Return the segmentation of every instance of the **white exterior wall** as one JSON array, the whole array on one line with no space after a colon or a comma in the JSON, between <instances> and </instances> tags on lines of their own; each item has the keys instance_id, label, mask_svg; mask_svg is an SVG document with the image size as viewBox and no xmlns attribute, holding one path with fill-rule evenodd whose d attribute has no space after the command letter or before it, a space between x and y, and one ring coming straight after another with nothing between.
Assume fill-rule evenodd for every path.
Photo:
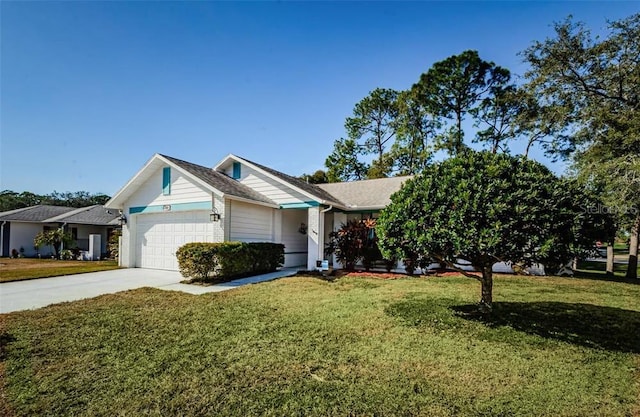
<instances>
[{"instance_id":1,"label":"white exterior wall","mask_svg":"<svg viewBox=\"0 0 640 417\"><path fill-rule=\"evenodd\" d=\"M163 170L160 168L153 173L127 202L127 206L132 207L186 203L210 201L210 192L204 188L196 184L183 175L178 170L171 168L171 186L169 195L163 195L162 181L163 177Z\"/></svg>"},{"instance_id":2,"label":"white exterior wall","mask_svg":"<svg viewBox=\"0 0 640 417\"><path fill-rule=\"evenodd\" d=\"M278 204L297 203L308 201L308 197L284 185L278 181L244 164L241 164L241 175L239 181L243 184L266 196ZM233 170L232 166L223 172L232 177Z\"/></svg>"},{"instance_id":3,"label":"white exterior wall","mask_svg":"<svg viewBox=\"0 0 640 417\"><path fill-rule=\"evenodd\" d=\"M308 219L307 210L303 209L289 209L277 211L281 214L282 219L281 232L281 238L280 243L285 244L285 260L284 267L302 266L306 267L308 254L307 247L307 234L303 234L299 232L300 227L302 223L307 223Z\"/></svg>"},{"instance_id":4,"label":"white exterior wall","mask_svg":"<svg viewBox=\"0 0 640 417\"><path fill-rule=\"evenodd\" d=\"M126 225L123 225L122 230L121 243L119 255L119 267L135 267L135 232L137 224L135 215L131 216L126 215L128 220Z\"/></svg>"},{"instance_id":5,"label":"white exterior wall","mask_svg":"<svg viewBox=\"0 0 640 417\"><path fill-rule=\"evenodd\" d=\"M273 242L274 236L274 209L262 206L235 201L231 201L230 208L230 224L229 241L255 242Z\"/></svg>"},{"instance_id":6,"label":"white exterior wall","mask_svg":"<svg viewBox=\"0 0 640 417\"><path fill-rule=\"evenodd\" d=\"M13 249L19 252L21 247L24 248L24 256L31 257L35 256L39 253L44 256L49 256L55 253L53 247L49 246L39 248L39 252L34 249L34 239L37 234L43 231L43 224L37 223L10 222L9 253L10 256Z\"/></svg>"}]
</instances>

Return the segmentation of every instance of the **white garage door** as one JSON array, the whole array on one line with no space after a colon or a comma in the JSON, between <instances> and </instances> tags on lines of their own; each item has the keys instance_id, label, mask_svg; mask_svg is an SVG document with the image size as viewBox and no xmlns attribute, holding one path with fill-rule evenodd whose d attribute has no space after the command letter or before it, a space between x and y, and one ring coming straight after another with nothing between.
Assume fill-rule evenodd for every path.
<instances>
[{"instance_id":1,"label":"white garage door","mask_svg":"<svg viewBox=\"0 0 640 417\"><path fill-rule=\"evenodd\" d=\"M142 214L137 216L136 237L136 267L171 270L179 270L175 253L179 247L186 243L193 242L213 242L213 231L208 212L174 212L172 213Z\"/></svg>"}]
</instances>

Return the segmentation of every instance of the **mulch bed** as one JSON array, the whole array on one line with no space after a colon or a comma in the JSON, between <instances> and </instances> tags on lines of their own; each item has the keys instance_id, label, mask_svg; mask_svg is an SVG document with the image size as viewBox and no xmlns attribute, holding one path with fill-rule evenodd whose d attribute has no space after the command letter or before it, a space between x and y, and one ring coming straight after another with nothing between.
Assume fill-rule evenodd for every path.
<instances>
[{"instance_id":1,"label":"mulch bed","mask_svg":"<svg viewBox=\"0 0 640 417\"><path fill-rule=\"evenodd\" d=\"M410 277L409 275L401 273L395 273L368 271L351 271L353 272L338 271L335 277L359 277L383 279L396 279ZM424 277L422 278L431 277L442 277L457 276L461 275L460 273L455 271L434 269L436 270L429 270L427 274L415 275L413 277L417 278ZM476 272L470 272L473 274L478 276L481 274Z\"/></svg>"}]
</instances>

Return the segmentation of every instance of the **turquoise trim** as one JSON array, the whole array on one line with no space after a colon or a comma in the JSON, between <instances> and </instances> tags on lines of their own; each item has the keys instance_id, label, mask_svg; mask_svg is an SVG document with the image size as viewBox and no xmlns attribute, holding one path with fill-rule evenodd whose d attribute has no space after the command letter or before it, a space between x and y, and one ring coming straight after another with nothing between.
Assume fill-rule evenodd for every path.
<instances>
[{"instance_id":1,"label":"turquoise trim","mask_svg":"<svg viewBox=\"0 0 640 417\"><path fill-rule=\"evenodd\" d=\"M169 167L164 167L163 170L163 181L162 185L163 189L163 195L170 195L171 189L171 168Z\"/></svg>"},{"instance_id":2,"label":"turquoise trim","mask_svg":"<svg viewBox=\"0 0 640 417\"><path fill-rule=\"evenodd\" d=\"M195 210L211 210L212 206L210 200L205 202L183 203L170 204L166 205L159 205L145 206L131 207L129 210L129 214L155 213L166 212L184 211Z\"/></svg>"},{"instance_id":3,"label":"turquoise trim","mask_svg":"<svg viewBox=\"0 0 640 417\"><path fill-rule=\"evenodd\" d=\"M233 169L232 178L235 179L240 179L241 175L241 164L238 162L233 162Z\"/></svg>"},{"instance_id":4,"label":"turquoise trim","mask_svg":"<svg viewBox=\"0 0 640 417\"><path fill-rule=\"evenodd\" d=\"M306 208L317 207L321 204L315 201L305 201L307 202L288 203L284 203L280 205L281 210L282 209L299 209Z\"/></svg>"}]
</instances>

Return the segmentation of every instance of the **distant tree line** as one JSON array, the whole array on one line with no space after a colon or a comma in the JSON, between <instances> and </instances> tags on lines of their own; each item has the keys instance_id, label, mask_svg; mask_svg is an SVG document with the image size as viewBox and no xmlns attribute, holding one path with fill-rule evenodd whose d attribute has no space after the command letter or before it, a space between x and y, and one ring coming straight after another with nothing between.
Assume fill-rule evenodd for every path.
<instances>
[{"instance_id":1,"label":"distant tree line","mask_svg":"<svg viewBox=\"0 0 640 417\"><path fill-rule=\"evenodd\" d=\"M5 190L0 193L0 211L7 211L37 205L52 205L79 208L94 205L104 204L111 198L107 195L99 193L93 194L86 191L68 192L61 192L55 191L49 194L41 195L26 191L20 193L9 190Z\"/></svg>"}]
</instances>

